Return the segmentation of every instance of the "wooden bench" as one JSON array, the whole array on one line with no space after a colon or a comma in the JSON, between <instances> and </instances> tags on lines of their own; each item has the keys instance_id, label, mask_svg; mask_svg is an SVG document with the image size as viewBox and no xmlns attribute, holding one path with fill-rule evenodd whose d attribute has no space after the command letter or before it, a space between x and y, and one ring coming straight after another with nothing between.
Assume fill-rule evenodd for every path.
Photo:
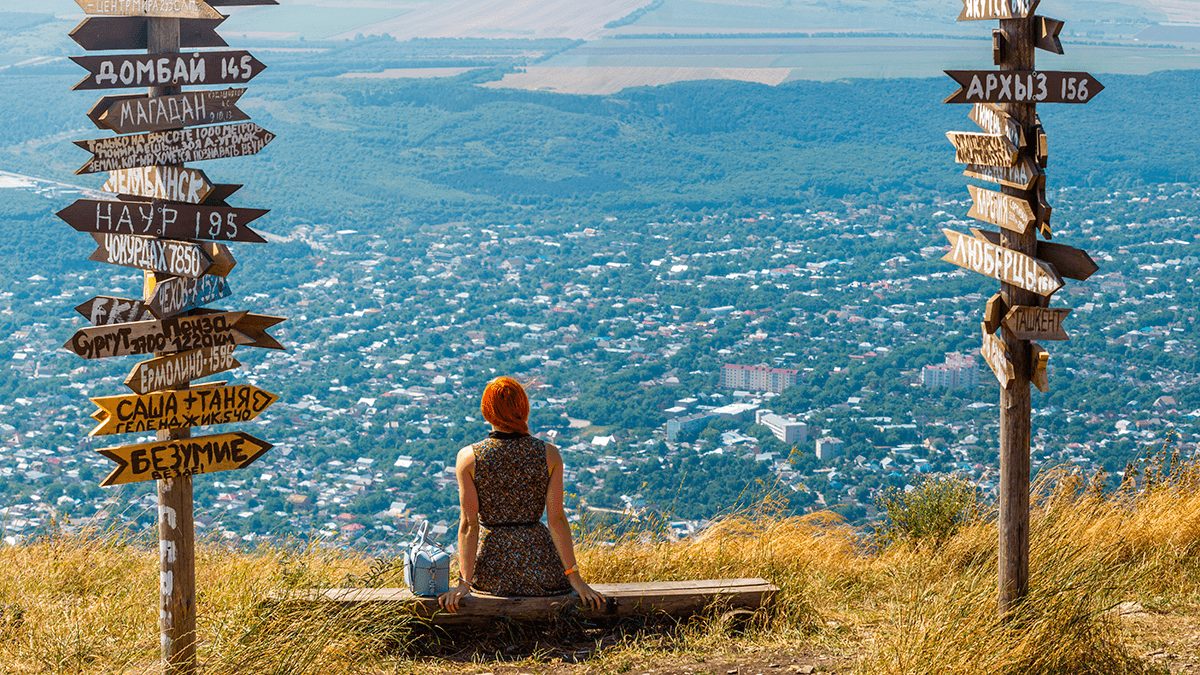
<instances>
[{"instance_id":1,"label":"wooden bench","mask_svg":"<svg viewBox=\"0 0 1200 675\"><path fill-rule=\"evenodd\" d=\"M273 596L271 600L347 609L365 606L407 608L421 620L440 626L448 626L485 623L500 617L534 621L547 620L571 608L577 608L582 618L613 619L634 615L660 613L681 617L696 614L712 606L724 611L743 609L755 610L767 603L779 590L775 585L758 578L727 579L638 583L592 584L593 588L610 599L606 607L598 611L581 607L577 594L547 597L501 597L474 592L462 600L456 615L440 609L435 597L420 597L403 588L339 588L317 589Z\"/></svg>"}]
</instances>

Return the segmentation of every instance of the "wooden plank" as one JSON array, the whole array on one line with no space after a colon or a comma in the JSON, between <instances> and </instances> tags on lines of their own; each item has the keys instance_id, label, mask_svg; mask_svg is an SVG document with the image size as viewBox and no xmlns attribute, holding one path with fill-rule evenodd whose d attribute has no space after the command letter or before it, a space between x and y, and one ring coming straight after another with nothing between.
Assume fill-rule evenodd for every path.
<instances>
[{"instance_id":1,"label":"wooden plank","mask_svg":"<svg viewBox=\"0 0 1200 675\"><path fill-rule=\"evenodd\" d=\"M76 141L76 145L95 155L75 174L84 174L148 166L174 164L254 155L263 149L275 136L251 121L225 125L166 131L159 131L142 134Z\"/></svg>"},{"instance_id":2,"label":"wooden plank","mask_svg":"<svg viewBox=\"0 0 1200 675\"><path fill-rule=\"evenodd\" d=\"M1010 386L1015 376L1014 369L1006 347L1003 341L993 334L988 332L986 323L981 323L981 327L983 338L981 349L981 355L995 375L1001 386L1006 389Z\"/></svg>"},{"instance_id":3,"label":"wooden plank","mask_svg":"<svg viewBox=\"0 0 1200 675\"><path fill-rule=\"evenodd\" d=\"M949 103L1087 103L1105 87L1087 72L1067 72L1022 70L1000 71L970 71L948 70L944 72L959 84L960 88L942 102Z\"/></svg>"},{"instance_id":4,"label":"wooden plank","mask_svg":"<svg viewBox=\"0 0 1200 675\"><path fill-rule=\"evenodd\" d=\"M642 583L591 584L592 588L611 599L600 611L582 607L576 594L545 597L502 597L473 592L462 600L457 613L451 614L441 610L434 597L415 596L405 588L321 588L272 596L270 601L287 603L349 608L365 605L393 605L410 611L422 620L441 626L459 626L486 623L500 617L533 621L549 620L569 609L575 609L586 619L614 619L641 614L666 613L675 616L688 616L712 607L756 609L768 603L778 592L778 587L762 579L720 579L681 582L673 581Z\"/></svg>"},{"instance_id":5,"label":"wooden plank","mask_svg":"<svg viewBox=\"0 0 1200 675\"><path fill-rule=\"evenodd\" d=\"M945 134L957 150L955 162L965 164L976 164L1000 167L1011 167L1017 162L1019 150L1006 135L950 131Z\"/></svg>"},{"instance_id":6,"label":"wooden plank","mask_svg":"<svg viewBox=\"0 0 1200 675\"><path fill-rule=\"evenodd\" d=\"M176 241L121 234L93 234L98 249L87 258L92 261L193 278L203 276L213 263L201 246L192 242Z\"/></svg>"},{"instance_id":7,"label":"wooden plank","mask_svg":"<svg viewBox=\"0 0 1200 675\"><path fill-rule=\"evenodd\" d=\"M1071 339L1061 324L1073 310L1069 308L1058 308L1023 306L1016 306L1009 309L1003 319L1003 324L1018 340L1040 340L1063 341Z\"/></svg>"},{"instance_id":8,"label":"wooden plank","mask_svg":"<svg viewBox=\"0 0 1200 675\"><path fill-rule=\"evenodd\" d=\"M1065 22L1042 16L1034 16L1034 29L1037 36L1035 47L1056 54L1065 54L1059 36Z\"/></svg>"},{"instance_id":9,"label":"wooden plank","mask_svg":"<svg viewBox=\"0 0 1200 675\"><path fill-rule=\"evenodd\" d=\"M94 325L99 326L150 320L154 318L142 301L110 296L96 296L75 307L75 310Z\"/></svg>"},{"instance_id":10,"label":"wooden plank","mask_svg":"<svg viewBox=\"0 0 1200 675\"><path fill-rule=\"evenodd\" d=\"M132 169L113 171L102 187L104 191L147 199L200 204L214 188L202 170L173 166L152 166Z\"/></svg>"},{"instance_id":11,"label":"wooden plank","mask_svg":"<svg viewBox=\"0 0 1200 675\"><path fill-rule=\"evenodd\" d=\"M1002 294L998 292L991 297L987 302L985 306L984 319L983 325L985 330L990 334L994 334L1000 327L1007 310L1007 306L1003 298Z\"/></svg>"},{"instance_id":12,"label":"wooden plank","mask_svg":"<svg viewBox=\"0 0 1200 675\"><path fill-rule=\"evenodd\" d=\"M160 391L144 394L95 397L90 399L100 410L92 416L101 423L90 432L89 436L120 434L243 422L255 419L278 399L277 395L250 385L227 386L191 388L179 391Z\"/></svg>"},{"instance_id":13,"label":"wooden plank","mask_svg":"<svg viewBox=\"0 0 1200 675\"><path fill-rule=\"evenodd\" d=\"M966 21L1025 18L1039 5L1039 0L962 0L963 8L957 18L958 21Z\"/></svg>"},{"instance_id":14,"label":"wooden plank","mask_svg":"<svg viewBox=\"0 0 1200 675\"><path fill-rule=\"evenodd\" d=\"M163 320L131 322L90 327L78 330L64 345L66 349L86 359L108 358L116 356L182 352L203 347L248 344L251 340L234 328L235 323L244 317L247 312L225 312L218 314L189 317L175 317Z\"/></svg>"},{"instance_id":15,"label":"wooden plank","mask_svg":"<svg viewBox=\"0 0 1200 675\"><path fill-rule=\"evenodd\" d=\"M265 243L264 239L246 225L265 214L269 210L159 202L118 202L80 199L56 214L79 232L129 234L176 239L192 239Z\"/></svg>"},{"instance_id":16,"label":"wooden plank","mask_svg":"<svg viewBox=\"0 0 1200 675\"><path fill-rule=\"evenodd\" d=\"M1068 246L1040 240L1037 245L1037 251L1036 258L1051 264L1061 277L1082 281L1088 278L1100 268L1085 251ZM971 230L976 236L984 238L994 245L1000 245L1000 232Z\"/></svg>"},{"instance_id":17,"label":"wooden plank","mask_svg":"<svg viewBox=\"0 0 1200 675\"><path fill-rule=\"evenodd\" d=\"M1048 382L1048 373L1047 368L1049 356L1049 352L1036 343L1031 343L1033 354L1032 364L1033 368L1030 379L1031 383L1040 391L1044 393L1048 392L1049 387Z\"/></svg>"},{"instance_id":18,"label":"wooden plank","mask_svg":"<svg viewBox=\"0 0 1200 675\"><path fill-rule=\"evenodd\" d=\"M224 244L216 242L198 242L212 261L213 265L207 270L206 274L221 277L227 277L229 273L233 270L237 263L228 247Z\"/></svg>"},{"instance_id":19,"label":"wooden plank","mask_svg":"<svg viewBox=\"0 0 1200 675\"><path fill-rule=\"evenodd\" d=\"M96 451L119 465L100 483L103 487L144 481L170 479L198 474L241 469L247 468L272 448L272 444L260 440L244 432L237 432L190 438L167 440L101 449Z\"/></svg>"},{"instance_id":20,"label":"wooden plank","mask_svg":"<svg viewBox=\"0 0 1200 675\"><path fill-rule=\"evenodd\" d=\"M85 14L95 16L134 16L176 18L223 19L222 15L203 0L75 0Z\"/></svg>"},{"instance_id":21,"label":"wooden plank","mask_svg":"<svg viewBox=\"0 0 1200 675\"><path fill-rule=\"evenodd\" d=\"M128 134L169 130L195 126L235 122L249 120L249 116L235 105L247 89L229 88L222 90L184 92L176 95L150 98L146 94L118 96L107 96L100 99L87 114L98 128L111 130L121 134Z\"/></svg>"},{"instance_id":22,"label":"wooden plank","mask_svg":"<svg viewBox=\"0 0 1200 675\"><path fill-rule=\"evenodd\" d=\"M69 58L90 73L71 89L73 90L89 90L136 87L239 84L247 83L267 67L246 50L228 50L205 52L145 54L123 54L103 56L73 56Z\"/></svg>"},{"instance_id":23,"label":"wooden plank","mask_svg":"<svg viewBox=\"0 0 1200 675\"><path fill-rule=\"evenodd\" d=\"M980 236L969 236L943 228L944 233L953 248L942 260L1032 292L1047 296L1051 295L1065 284L1052 265L1010 249L994 244Z\"/></svg>"},{"instance_id":24,"label":"wooden plank","mask_svg":"<svg viewBox=\"0 0 1200 675\"><path fill-rule=\"evenodd\" d=\"M214 7L245 6L275 6L279 4L277 0L207 0L210 5Z\"/></svg>"},{"instance_id":25,"label":"wooden plank","mask_svg":"<svg viewBox=\"0 0 1200 675\"><path fill-rule=\"evenodd\" d=\"M969 118L979 126L982 131L988 134L1001 135L1007 136L1014 146L1018 148L1024 148L1026 143L1024 131L1022 125L994 104L984 103L976 103L968 114Z\"/></svg>"},{"instance_id":26,"label":"wooden plank","mask_svg":"<svg viewBox=\"0 0 1200 675\"><path fill-rule=\"evenodd\" d=\"M70 37L85 50L91 51L114 50L144 50L148 48L147 17L88 17L69 33ZM229 45L214 31L225 19L179 19L180 48L224 47Z\"/></svg>"},{"instance_id":27,"label":"wooden plank","mask_svg":"<svg viewBox=\"0 0 1200 675\"><path fill-rule=\"evenodd\" d=\"M152 314L159 319L165 319L229 296L232 292L228 283L224 278L207 275L198 278L170 277L160 278L151 273L147 278L147 287L150 291L150 298L147 305Z\"/></svg>"},{"instance_id":28,"label":"wooden plank","mask_svg":"<svg viewBox=\"0 0 1200 675\"><path fill-rule=\"evenodd\" d=\"M240 184L216 184L213 191L206 200L204 204L219 206L228 206L224 201L244 186Z\"/></svg>"},{"instance_id":29,"label":"wooden plank","mask_svg":"<svg viewBox=\"0 0 1200 675\"><path fill-rule=\"evenodd\" d=\"M228 345L216 347L207 347L155 358L136 364L124 381L125 385L138 394L144 394L176 387L194 380L235 369L242 365L233 357L235 345Z\"/></svg>"},{"instance_id":30,"label":"wooden plank","mask_svg":"<svg viewBox=\"0 0 1200 675\"><path fill-rule=\"evenodd\" d=\"M1027 200L971 185L967 185L973 201L972 206L967 215L972 218L1002 227L1008 230L1024 234L1035 221L1034 213Z\"/></svg>"},{"instance_id":31,"label":"wooden plank","mask_svg":"<svg viewBox=\"0 0 1200 675\"><path fill-rule=\"evenodd\" d=\"M287 320L285 317L248 313L237 322L236 329L252 340L244 346L286 351L286 348L275 339L264 331ZM222 312L223 310L208 308L197 308L191 312L197 316Z\"/></svg>"},{"instance_id":32,"label":"wooden plank","mask_svg":"<svg viewBox=\"0 0 1200 675\"><path fill-rule=\"evenodd\" d=\"M1030 190L1042 175L1040 170L1032 159L1022 155L1013 166L1006 167L969 164L965 169L962 175L1010 187L1025 190Z\"/></svg>"}]
</instances>

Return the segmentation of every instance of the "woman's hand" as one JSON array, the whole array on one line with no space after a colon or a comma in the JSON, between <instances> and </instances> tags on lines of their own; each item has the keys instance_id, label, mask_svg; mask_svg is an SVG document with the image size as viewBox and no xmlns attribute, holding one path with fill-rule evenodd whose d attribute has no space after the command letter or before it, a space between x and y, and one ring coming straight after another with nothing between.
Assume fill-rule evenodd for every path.
<instances>
[{"instance_id":1,"label":"woman's hand","mask_svg":"<svg viewBox=\"0 0 1200 675\"><path fill-rule=\"evenodd\" d=\"M463 581L457 587L438 596L438 602L441 607L452 613L456 613L461 599L469 594L471 588L469 584Z\"/></svg>"},{"instance_id":2,"label":"woman's hand","mask_svg":"<svg viewBox=\"0 0 1200 675\"><path fill-rule=\"evenodd\" d=\"M581 602L584 606L598 611L602 609L608 600L607 596L605 596L594 590L575 573L571 575L570 580L572 587L579 596Z\"/></svg>"}]
</instances>

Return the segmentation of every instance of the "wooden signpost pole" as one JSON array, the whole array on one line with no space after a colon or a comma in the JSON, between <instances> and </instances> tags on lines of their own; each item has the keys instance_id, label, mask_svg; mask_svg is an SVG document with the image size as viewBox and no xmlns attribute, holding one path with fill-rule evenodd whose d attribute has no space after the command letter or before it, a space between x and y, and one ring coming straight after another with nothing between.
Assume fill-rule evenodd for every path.
<instances>
[{"instance_id":1,"label":"wooden signpost pole","mask_svg":"<svg viewBox=\"0 0 1200 675\"><path fill-rule=\"evenodd\" d=\"M160 606L160 638L164 672L170 675L193 675L196 671L196 615L195 596L193 483L191 475L156 481L159 504ZM178 53L180 49L180 20L176 18L147 18L148 53ZM160 441L190 438L190 428L186 428L158 430L157 437ZM150 88L150 98L181 94L181 88L176 86L155 86ZM152 292L151 283L146 283L144 301L148 303ZM175 388L185 391L190 384L184 383Z\"/></svg>"}]
</instances>

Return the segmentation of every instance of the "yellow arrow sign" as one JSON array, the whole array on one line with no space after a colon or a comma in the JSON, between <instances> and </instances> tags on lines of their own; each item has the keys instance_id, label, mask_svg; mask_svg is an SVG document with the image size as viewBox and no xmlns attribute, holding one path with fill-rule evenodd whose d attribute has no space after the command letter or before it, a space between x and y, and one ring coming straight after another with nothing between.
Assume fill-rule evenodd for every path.
<instances>
[{"instance_id":1,"label":"yellow arrow sign","mask_svg":"<svg viewBox=\"0 0 1200 675\"><path fill-rule=\"evenodd\" d=\"M178 391L165 391L142 395L98 397L90 399L101 409L92 416L101 422L89 436L139 432L238 422L252 420L277 400L278 396L249 385L207 387Z\"/></svg>"},{"instance_id":2,"label":"yellow arrow sign","mask_svg":"<svg viewBox=\"0 0 1200 675\"><path fill-rule=\"evenodd\" d=\"M97 451L118 465L100 485L104 487L121 484L163 479L170 479L190 475L246 468L271 449L272 445L243 432L236 432L194 438L170 440L101 449Z\"/></svg>"}]
</instances>

